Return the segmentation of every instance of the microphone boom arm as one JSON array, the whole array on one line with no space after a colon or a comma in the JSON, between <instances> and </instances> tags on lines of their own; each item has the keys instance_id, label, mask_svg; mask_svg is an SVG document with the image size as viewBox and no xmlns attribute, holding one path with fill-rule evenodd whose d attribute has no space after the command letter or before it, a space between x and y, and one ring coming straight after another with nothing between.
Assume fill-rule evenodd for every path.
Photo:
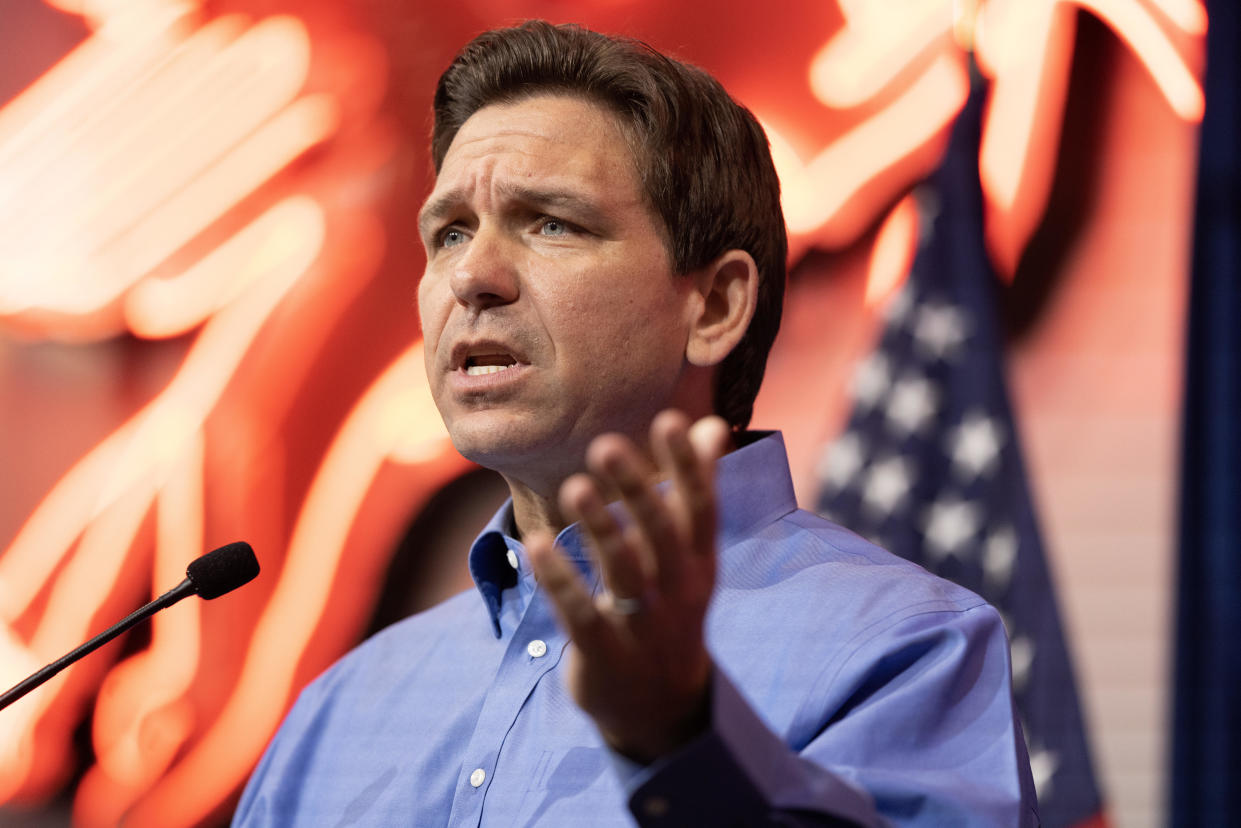
<instances>
[{"instance_id":1,"label":"microphone boom arm","mask_svg":"<svg viewBox=\"0 0 1241 828\"><path fill-rule=\"evenodd\" d=\"M107 643L157 612L195 593L195 586L187 577L182 583L132 613L106 630L35 673L0 695L0 711L53 677L68 666Z\"/></svg>"},{"instance_id":2,"label":"microphone boom arm","mask_svg":"<svg viewBox=\"0 0 1241 828\"><path fill-rule=\"evenodd\" d=\"M197 594L205 600L211 600L247 583L259 574L259 564L250 545L244 542L235 542L216 549L192 562L187 568L187 576L181 583L59 659L51 663L0 695L0 711L47 681L64 669L149 617L190 595Z\"/></svg>"}]
</instances>

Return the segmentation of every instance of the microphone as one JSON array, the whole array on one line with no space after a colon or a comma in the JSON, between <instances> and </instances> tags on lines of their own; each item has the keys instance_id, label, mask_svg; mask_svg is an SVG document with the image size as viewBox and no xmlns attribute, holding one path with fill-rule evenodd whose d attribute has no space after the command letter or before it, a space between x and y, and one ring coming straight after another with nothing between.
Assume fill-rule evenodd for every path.
<instances>
[{"instance_id":1,"label":"microphone","mask_svg":"<svg viewBox=\"0 0 1241 828\"><path fill-rule=\"evenodd\" d=\"M0 695L0 711L50 679L65 668L161 610L195 593L205 600L215 599L251 581L259 574L260 568L251 546L244 542L233 542L212 551L191 562L187 568L187 576L180 584L56 661L51 663Z\"/></svg>"}]
</instances>

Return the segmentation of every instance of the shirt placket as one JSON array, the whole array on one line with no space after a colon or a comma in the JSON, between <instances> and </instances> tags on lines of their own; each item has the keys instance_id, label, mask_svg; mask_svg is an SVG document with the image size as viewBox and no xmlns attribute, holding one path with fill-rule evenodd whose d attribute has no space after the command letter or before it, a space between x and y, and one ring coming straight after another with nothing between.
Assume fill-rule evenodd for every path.
<instances>
[{"instance_id":1,"label":"shirt placket","mask_svg":"<svg viewBox=\"0 0 1241 828\"><path fill-rule=\"evenodd\" d=\"M543 592L536 590L532 595L519 624L512 633L499 667L487 693L460 770L448 826L477 826L481 823L487 792L493 782L505 738L540 680L558 665L567 642L554 620L552 609Z\"/></svg>"}]
</instances>

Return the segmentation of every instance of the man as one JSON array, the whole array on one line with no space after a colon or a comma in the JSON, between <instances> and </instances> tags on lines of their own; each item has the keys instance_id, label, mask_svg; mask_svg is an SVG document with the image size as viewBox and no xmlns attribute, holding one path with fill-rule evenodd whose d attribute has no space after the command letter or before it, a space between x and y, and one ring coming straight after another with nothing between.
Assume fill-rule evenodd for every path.
<instances>
[{"instance_id":1,"label":"man","mask_svg":"<svg viewBox=\"0 0 1241 828\"><path fill-rule=\"evenodd\" d=\"M997 614L977 597L923 572L831 524L796 510L781 438L744 433L779 318L786 248L777 182L762 130L711 78L641 46L573 28L531 23L478 37L439 80L432 151L438 179L418 218L428 258L418 297L430 387L458 451L503 475L513 496L471 547L469 561L476 588L384 631L344 658L303 693L256 771L236 815L238 825L717 825L1036 824L1025 746L1011 704L1007 646Z\"/></svg>"}]
</instances>

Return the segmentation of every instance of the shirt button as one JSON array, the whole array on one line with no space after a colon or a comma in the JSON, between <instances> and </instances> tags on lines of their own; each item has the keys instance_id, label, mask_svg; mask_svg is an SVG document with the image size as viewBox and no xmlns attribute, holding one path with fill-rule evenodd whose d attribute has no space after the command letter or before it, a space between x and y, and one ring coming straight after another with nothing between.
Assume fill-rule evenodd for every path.
<instances>
[{"instance_id":1,"label":"shirt button","mask_svg":"<svg viewBox=\"0 0 1241 828\"><path fill-rule=\"evenodd\" d=\"M471 786L477 788L481 786L485 780L486 776L486 772L481 768L477 768L470 774L469 781Z\"/></svg>"},{"instance_id":2,"label":"shirt button","mask_svg":"<svg viewBox=\"0 0 1241 828\"><path fill-rule=\"evenodd\" d=\"M506 553L507 561L514 570L519 570L519 562L516 553L510 549Z\"/></svg>"},{"instance_id":3,"label":"shirt button","mask_svg":"<svg viewBox=\"0 0 1241 828\"><path fill-rule=\"evenodd\" d=\"M528 644L527 651L530 656L534 658L539 658L545 655L547 651L547 646L545 642L536 638Z\"/></svg>"}]
</instances>

